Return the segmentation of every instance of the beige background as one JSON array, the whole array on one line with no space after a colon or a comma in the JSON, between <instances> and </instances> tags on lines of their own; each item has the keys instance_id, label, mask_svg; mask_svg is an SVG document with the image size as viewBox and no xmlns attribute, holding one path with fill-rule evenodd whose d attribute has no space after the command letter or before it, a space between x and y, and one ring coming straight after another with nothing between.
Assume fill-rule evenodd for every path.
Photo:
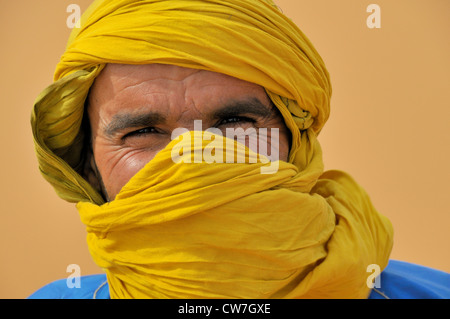
<instances>
[{"instance_id":1,"label":"beige background","mask_svg":"<svg viewBox=\"0 0 450 319\"><path fill-rule=\"evenodd\" d=\"M381 29L369 29L366 24L368 0L277 0L278 5L310 38L324 59L331 74L333 86L332 114L320 137L327 169L336 168L350 172L367 190L378 210L390 218L395 228L395 242L392 258L421 264L450 272L450 210L448 204L450 193L450 63L449 18L450 0L373 0L381 9ZM59 199L40 175L34 155L29 119L34 99L52 80L53 71L64 49L70 30L66 25L68 4L77 3L83 12L91 1L71 0L14 1L0 0L0 60L2 73L0 78L1 116L0 253L0 298L24 298L46 283L69 276L66 269L69 264L79 264L82 275L101 272L91 260L85 241L85 231L74 206Z\"/></svg>"}]
</instances>

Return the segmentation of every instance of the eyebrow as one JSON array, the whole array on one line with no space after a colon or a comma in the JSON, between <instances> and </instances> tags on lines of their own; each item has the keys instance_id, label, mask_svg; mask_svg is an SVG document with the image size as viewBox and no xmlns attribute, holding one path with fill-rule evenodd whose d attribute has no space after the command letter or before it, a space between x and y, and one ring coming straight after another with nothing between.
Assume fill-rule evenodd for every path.
<instances>
[{"instance_id":1,"label":"eyebrow","mask_svg":"<svg viewBox=\"0 0 450 319\"><path fill-rule=\"evenodd\" d=\"M225 105L218 109L213 112L213 118L223 118L246 114L252 115L264 118L271 116L273 114L274 110L273 111L274 106L268 106L263 103L257 98L251 98L244 100L234 100L225 104Z\"/></svg>"},{"instance_id":2,"label":"eyebrow","mask_svg":"<svg viewBox=\"0 0 450 319\"><path fill-rule=\"evenodd\" d=\"M127 113L121 113L114 115L110 123L106 127L104 131L109 136L113 136L118 132L128 129L133 128L153 127L165 123L167 119L163 114L153 111L139 114ZM274 106L269 106L264 104L257 98L253 97L248 99L240 100L233 100L226 103L218 109L212 112L211 117L217 119L241 115L245 114L265 118L270 117L274 111Z\"/></svg>"},{"instance_id":3,"label":"eyebrow","mask_svg":"<svg viewBox=\"0 0 450 319\"><path fill-rule=\"evenodd\" d=\"M104 130L108 136L112 136L118 132L131 128L146 127L152 127L163 123L167 120L163 115L157 112L148 112L141 114L121 113L114 115L111 121Z\"/></svg>"}]
</instances>

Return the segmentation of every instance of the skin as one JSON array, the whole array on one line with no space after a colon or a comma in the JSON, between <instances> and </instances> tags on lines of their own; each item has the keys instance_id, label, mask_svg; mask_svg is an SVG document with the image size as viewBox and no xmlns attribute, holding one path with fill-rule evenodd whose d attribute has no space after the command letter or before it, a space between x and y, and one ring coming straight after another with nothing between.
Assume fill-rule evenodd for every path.
<instances>
[{"instance_id":1,"label":"skin","mask_svg":"<svg viewBox=\"0 0 450 319\"><path fill-rule=\"evenodd\" d=\"M96 79L89 94L87 108L91 132L91 149L88 155L89 170L85 170L85 178L102 192L108 201L114 199L123 186L161 150L172 140L172 130L180 127L192 130L194 126L194 120L202 120L202 129L217 128L225 134L226 128L262 128L267 128L269 134L272 128L279 128L278 156L280 160L287 161L289 151L290 135L282 117L261 86L219 73L160 64L133 65L108 64ZM270 133L267 142L270 149Z\"/></svg>"}]
</instances>

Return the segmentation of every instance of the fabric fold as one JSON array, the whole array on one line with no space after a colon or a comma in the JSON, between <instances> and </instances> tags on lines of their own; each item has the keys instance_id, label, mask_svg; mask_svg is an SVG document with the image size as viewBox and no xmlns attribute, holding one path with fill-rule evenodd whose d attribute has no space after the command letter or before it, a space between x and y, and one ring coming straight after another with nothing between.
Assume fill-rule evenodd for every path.
<instances>
[{"instance_id":1,"label":"fabric fold","mask_svg":"<svg viewBox=\"0 0 450 319\"><path fill-rule=\"evenodd\" d=\"M105 270L112 288L111 298L244 298L367 297L370 290L366 283L368 265L375 263L384 268L387 264L392 238L377 236L390 230L389 221L377 213L364 198L351 202L352 193L360 190L356 183L343 172L327 172L311 192L303 192L295 187L304 178L293 164L280 161L277 173L264 175L260 173L260 168L267 163L211 163L173 162L171 149L178 143L187 143L193 150L188 156L196 151L195 145L201 145L203 151L211 139L195 143L190 137L179 140L174 140L128 182L113 201L100 206L82 201L77 206L88 231L88 245L95 262ZM188 132L184 136L193 137L196 133ZM227 138L217 135L214 140ZM234 152L236 148L223 150Z\"/></svg>"}]
</instances>

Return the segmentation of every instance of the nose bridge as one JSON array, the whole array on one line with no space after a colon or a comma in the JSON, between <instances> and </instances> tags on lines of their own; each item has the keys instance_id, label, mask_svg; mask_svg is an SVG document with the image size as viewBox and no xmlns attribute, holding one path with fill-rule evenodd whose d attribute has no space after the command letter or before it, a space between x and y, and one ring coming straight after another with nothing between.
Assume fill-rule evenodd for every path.
<instances>
[{"instance_id":1,"label":"nose bridge","mask_svg":"<svg viewBox=\"0 0 450 319\"><path fill-rule=\"evenodd\" d=\"M184 88L177 91L178 96L175 99L176 103L175 108L178 111L175 120L178 126L185 128L191 131L194 130L204 130L209 127L205 127L207 121L205 117L207 112L202 105L197 105L197 103L201 103L201 99L198 95L202 93L197 91L197 94L189 92L189 88L184 87Z\"/></svg>"},{"instance_id":2,"label":"nose bridge","mask_svg":"<svg viewBox=\"0 0 450 319\"><path fill-rule=\"evenodd\" d=\"M209 127L205 127L206 123L205 115L201 111L196 108L194 101L190 101L185 103L182 105L178 105L177 108L179 111L174 120L177 126L185 128L190 131L195 130L204 130Z\"/></svg>"}]
</instances>

